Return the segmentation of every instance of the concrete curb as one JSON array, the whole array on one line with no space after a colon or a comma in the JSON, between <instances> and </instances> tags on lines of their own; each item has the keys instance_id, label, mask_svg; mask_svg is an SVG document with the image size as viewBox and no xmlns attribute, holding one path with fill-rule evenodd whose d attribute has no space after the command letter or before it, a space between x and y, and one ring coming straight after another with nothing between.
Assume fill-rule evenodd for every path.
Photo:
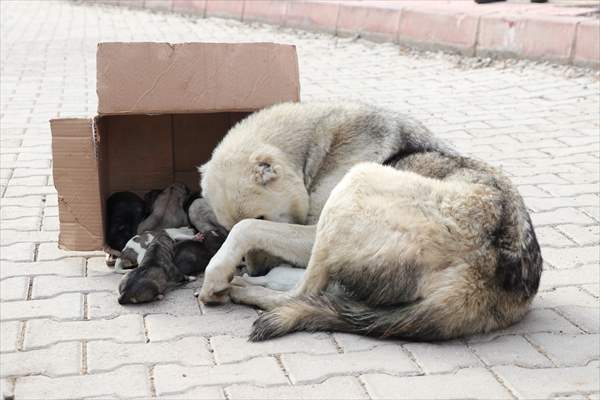
<instances>
[{"instance_id":1,"label":"concrete curb","mask_svg":"<svg viewBox=\"0 0 600 400\"><path fill-rule=\"evenodd\" d=\"M229 18L250 22L259 22L306 30L326 32L342 36L359 35L367 39L380 42L391 42L418 48L449 51L471 56L489 56L521 58L600 68L600 19L590 16L594 9L589 7L565 7L552 4L498 3L479 5L471 1L425 1L406 0L390 1L372 0L366 1L344 0L176 0L99 0L98 2L135 8L141 8L201 16Z\"/></svg>"}]
</instances>

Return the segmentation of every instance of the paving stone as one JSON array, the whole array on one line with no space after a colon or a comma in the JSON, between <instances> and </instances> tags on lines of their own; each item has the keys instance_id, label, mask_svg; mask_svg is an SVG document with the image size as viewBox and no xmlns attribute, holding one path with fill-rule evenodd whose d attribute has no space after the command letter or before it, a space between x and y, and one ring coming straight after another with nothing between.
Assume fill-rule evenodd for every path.
<instances>
[{"instance_id":1,"label":"paving stone","mask_svg":"<svg viewBox=\"0 0 600 400\"><path fill-rule=\"evenodd\" d=\"M563 208L552 211L531 213L531 218L535 226L539 226L561 224L569 223L584 224L590 224L594 223L594 220L582 212L574 208Z\"/></svg>"},{"instance_id":2,"label":"paving stone","mask_svg":"<svg viewBox=\"0 0 600 400\"><path fill-rule=\"evenodd\" d=\"M558 366L582 366L587 365L590 361L600 359L600 335L596 334L576 335L564 335L548 333L541 333L529 335L530 340L540 347L545 354Z\"/></svg>"},{"instance_id":3,"label":"paving stone","mask_svg":"<svg viewBox=\"0 0 600 400\"><path fill-rule=\"evenodd\" d=\"M192 399L197 400L224 400L226 399L222 388L213 386L205 386L201 387L197 387L177 394L172 394L161 396L161 399L168 400L188 400ZM233 400L231 397L228 398Z\"/></svg>"},{"instance_id":4,"label":"paving stone","mask_svg":"<svg viewBox=\"0 0 600 400\"><path fill-rule=\"evenodd\" d=\"M0 246L10 245L21 242L29 242L33 243L48 242L56 242L58 239L58 232L29 231L6 230L2 229L0 236Z\"/></svg>"},{"instance_id":5,"label":"paving stone","mask_svg":"<svg viewBox=\"0 0 600 400\"><path fill-rule=\"evenodd\" d=\"M547 290L550 288L573 285L579 285L587 283L596 283L600 282L600 270L596 264L589 264L571 269L551 270L545 270L542 274L540 284L540 289Z\"/></svg>"},{"instance_id":6,"label":"paving stone","mask_svg":"<svg viewBox=\"0 0 600 400\"><path fill-rule=\"evenodd\" d=\"M0 211L0 217L2 220L15 219L25 217L36 217L40 215L41 209L30 207L8 206L3 206Z\"/></svg>"},{"instance_id":7,"label":"paving stone","mask_svg":"<svg viewBox=\"0 0 600 400\"><path fill-rule=\"evenodd\" d=\"M582 285L581 287L589 293L593 295L594 297L599 298L600 298L600 285L596 284L591 284L587 285Z\"/></svg>"},{"instance_id":8,"label":"paving stone","mask_svg":"<svg viewBox=\"0 0 600 400\"><path fill-rule=\"evenodd\" d=\"M435 373L451 372L461 368L470 367L478 367L482 366L480 361L464 343L456 341L438 343L409 343L403 346L414 356L416 362L426 374Z\"/></svg>"},{"instance_id":9,"label":"paving stone","mask_svg":"<svg viewBox=\"0 0 600 400\"><path fill-rule=\"evenodd\" d=\"M17 379L15 393L15 399L30 399L34 398L51 400L56 399L72 399L86 397L93 397L106 398L111 396L122 397L150 397L150 386L148 373L145 366L127 366L110 372L99 374L79 375L56 378L51 378L43 376L29 376Z\"/></svg>"},{"instance_id":10,"label":"paving stone","mask_svg":"<svg viewBox=\"0 0 600 400\"><path fill-rule=\"evenodd\" d=\"M32 292L32 299L45 298L55 296L62 293L87 293L111 291L111 295L113 302L116 298L116 290L120 279L123 275L113 274L103 277L87 276L89 277L72 277L68 278L56 276L43 276L35 277L33 281ZM90 304L90 296L88 296L88 304ZM90 316L92 319L96 317Z\"/></svg>"},{"instance_id":11,"label":"paving stone","mask_svg":"<svg viewBox=\"0 0 600 400\"><path fill-rule=\"evenodd\" d=\"M141 364L178 363L191 366L202 365L213 365L212 356L206 339L201 337L187 337L178 340L166 342L133 343L119 343L111 341L90 341L87 345L87 351L88 373L96 373L102 371L108 371L127 364Z\"/></svg>"},{"instance_id":12,"label":"paving stone","mask_svg":"<svg viewBox=\"0 0 600 400\"><path fill-rule=\"evenodd\" d=\"M229 334L243 337L247 337L250 332L251 325L257 316L256 312L252 309L240 307L237 312L231 313L216 313L204 315L192 316L175 316L163 314L156 314L150 315L145 318L148 334L148 338L152 341L172 340L173 339L186 336L207 336Z\"/></svg>"},{"instance_id":13,"label":"paving stone","mask_svg":"<svg viewBox=\"0 0 600 400\"><path fill-rule=\"evenodd\" d=\"M291 400L300 399L337 399L341 400L360 399L367 399L369 398L355 377L334 377L317 384L308 385L280 386L263 388L247 385L236 385L230 386L225 389L229 399L233 400L238 399L245 399L249 400L258 399L274 399L283 400L287 399Z\"/></svg>"},{"instance_id":14,"label":"paving stone","mask_svg":"<svg viewBox=\"0 0 600 400\"><path fill-rule=\"evenodd\" d=\"M59 343L46 348L35 350L8 353L2 354L0 361L0 376L4 377L11 376L20 376L34 374L40 374L48 376L73 375L79 373L81 368L81 344L77 342L70 342L68 343Z\"/></svg>"},{"instance_id":15,"label":"paving stone","mask_svg":"<svg viewBox=\"0 0 600 400\"><path fill-rule=\"evenodd\" d=\"M538 351L525 339L521 336L508 335L500 337L488 342L472 344L471 347L487 365L491 366L498 365L517 365L527 367L549 367L553 366L552 362L546 357Z\"/></svg>"},{"instance_id":16,"label":"paving stone","mask_svg":"<svg viewBox=\"0 0 600 400\"><path fill-rule=\"evenodd\" d=\"M98 276L109 275L113 276L115 275L120 277L121 275L114 272L114 268L106 265L105 256L99 257L89 257L87 260L87 276Z\"/></svg>"},{"instance_id":17,"label":"paving stone","mask_svg":"<svg viewBox=\"0 0 600 400\"><path fill-rule=\"evenodd\" d=\"M39 186L8 186L5 192L5 197L19 197L34 194L53 194L57 192L54 186L41 185ZM48 165L49 160L41 160L35 163L43 167ZM23 160L29 165L33 165L34 162L30 160ZM15 165L22 165L18 160Z\"/></svg>"},{"instance_id":18,"label":"paving stone","mask_svg":"<svg viewBox=\"0 0 600 400\"><path fill-rule=\"evenodd\" d=\"M341 333L332 333L335 340L343 351L346 352L363 351L372 349L379 346L399 346L406 342L394 339L382 339L353 334Z\"/></svg>"},{"instance_id":19,"label":"paving stone","mask_svg":"<svg viewBox=\"0 0 600 400\"><path fill-rule=\"evenodd\" d=\"M27 322L24 345L26 349L42 347L57 342L80 340L92 340L96 339L113 340L124 343L128 342L139 343L144 341L142 317L137 315L124 315L112 319L81 321L32 320Z\"/></svg>"},{"instance_id":20,"label":"paving stone","mask_svg":"<svg viewBox=\"0 0 600 400\"><path fill-rule=\"evenodd\" d=\"M543 256L545 261L557 268L573 268L581 265L593 263L597 264L600 259L600 246L581 246L583 247L557 249L549 248L543 249Z\"/></svg>"},{"instance_id":21,"label":"paving stone","mask_svg":"<svg viewBox=\"0 0 600 400\"><path fill-rule=\"evenodd\" d=\"M536 227L535 229L536 235L538 239L539 244L544 248L547 246L556 247L562 247L571 246L575 244L571 239L560 232L556 230L556 228L549 226L544 227Z\"/></svg>"},{"instance_id":22,"label":"paving stone","mask_svg":"<svg viewBox=\"0 0 600 400\"><path fill-rule=\"evenodd\" d=\"M176 316L191 315L200 315L200 310L193 289L176 289L167 293L162 300L139 304L120 305L117 300L118 296L118 281L113 283L112 292L96 292L88 294L88 299L89 315L91 319L104 318L108 318L120 315L133 313L146 315L151 314L167 314ZM110 277L98 278L101 279L106 279Z\"/></svg>"},{"instance_id":23,"label":"paving stone","mask_svg":"<svg viewBox=\"0 0 600 400\"><path fill-rule=\"evenodd\" d=\"M10 278L0 281L0 301L15 300L24 300L26 299L29 282L29 279L26 277L13 277L15 278Z\"/></svg>"},{"instance_id":24,"label":"paving stone","mask_svg":"<svg viewBox=\"0 0 600 400\"><path fill-rule=\"evenodd\" d=\"M26 217L10 220L3 220L1 224L3 230L32 231L38 230L40 223L40 217L36 216L37 217Z\"/></svg>"},{"instance_id":25,"label":"paving stone","mask_svg":"<svg viewBox=\"0 0 600 400\"><path fill-rule=\"evenodd\" d=\"M43 195L28 195L23 197L15 198L0 198L0 205L3 207L13 206L26 207L31 207L35 208L43 206ZM5 228L3 223L2 230L6 229Z\"/></svg>"},{"instance_id":26,"label":"paving stone","mask_svg":"<svg viewBox=\"0 0 600 400\"><path fill-rule=\"evenodd\" d=\"M99 251L66 251L62 250L57 247L56 243L41 243L38 248L38 260L42 261L47 260L56 260L68 257L81 256L79 257L94 256L103 256L103 253Z\"/></svg>"},{"instance_id":27,"label":"paving stone","mask_svg":"<svg viewBox=\"0 0 600 400\"><path fill-rule=\"evenodd\" d=\"M580 194L593 194L598 193L598 184L547 184L545 185L540 185L543 189L555 196L572 196Z\"/></svg>"},{"instance_id":28,"label":"paving stone","mask_svg":"<svg viewBox=\"0 0 600 400\"><path fill-rule=\"evenodd\" d=\"M0 324L0 352L5 352L16 351L17 345L18 336L21 330L21 322L17 321L3 321Z\"/></svg>"},{"instance_id":29,"label":"paving stone","mask_svg":"<svg viewBox=\"0 0 600 400\"><path fill-rule=\"evenodd\" d=\"M261 355L271 354L300 353L320 354L337 353L337 349L329 335L322 333L317 334L301 332L267 341L255 343L248 342L247 338L235 337L226 335L222 336L215 336L211 338L211 345L214 350L214 356L218 364L237 362Z\"/></svg>"},{"instance_id":30,"label":"paving stone","mask_svg":"<svg viewBox=\"0 0 600 400\"><path fill-rule=\"evenodd\" d=\"M562 287L547 291L539 292L534 299L532 307L549 308L558 307L568 305L575 305L585 307L600 307L600 301L585 291L575 287Z\"/></svg>"},{"instance_id":31,"label":"paving stone","mask_svg":"<svg viewBox=\"0 0 600 400\"><path fill-rule=\"evenodd\" d=\"M495 372L511 390L511 391L521 398L549 398L563 393L578 392L593 392L598 391L599 387L598 374L598 365L590 365L583 367L533 369L523 368L516 366L501 366L492 368Z\"/></svg>"},{"instance_id":32,"label":"paving stone","mask_svg":"<svg viewBox=\"0 0 600 400\"><path fill-rule=\"evenodd\" d=\"M400 377L381 374L372 374L364 375L360 378L365 384L367 390L372 399L386 399L397 398L400 393L403 398L412 399L430 399L434 398L449 399L481 398L506 399L512 398L508 391L498 382L490 372L482 368L466 368L450 374L408 377Z\"/></svg>"},{"instance_id":33,"label":"paving stone","mask_svg":"<svg viewBox=\"0 0 600 400\"><path fill-rule=\"evenodd\" d=\"M556 227L567 236L573 239L577 243L581 245L597 245L600 241L600 226L597 224L586 226L577 225L573 224L562 224Z\"/></svg>"},{"instance_id":34,"label":"paving stone","mask_svg":"<svg viewBox=\"0 0 600 400\"><path fill-rule=\"evenodd\" d=\"M526 202L527 206L532 208L537 211L548 211L562 207L572 207L593 206L598 204L598 196L593 194L584 194L579 196L567 197L548 197L548 195L539 197L531 196L527 196ZM566 222L570 223L571 221Z\"/></svg>"},{"instance_id":35,"label":"paving stone","mask_svg":"<svg viewBox=\"0 0 600 400\"><path fill-rule=\"evenodd\" d=\"M401 347L384 346L375 348L366 352L356 352L326 355L292 354L282 354L281 359L288 372L290 379L294 384L301 383L312 383L321 381L325 378L336 375L355 375L373 372L379 372L393 374L418 373L418 368Z\"/></svg>"},{"instance_id":36,"label":"paving stone","mask_svg":"<svg viewBox=\"0 0 600 400\"><path fill-rule=\"evenodd\" d=\"M1 251L1 256L0 256L3 260L14 261L33 261L34 257L34 253L35 243L18 243L12 245L2 246Z\"/></svg>"},{"instance_id":37,"label":"paving stone","mask_svg":"<svg viewBox=\"0 0 600 400\"><path fill-rule=\"evenodd\" d=\"M0 262L0 279L3 279L16 276L58 275L59 276L83 276L83 268L85 260L81 258L70 258L52 262L17 263L4 261Z\"/></svg>"},{"instance_id":38,"label":"paving stone","mask_svg":"<svg viewBox=\"0 0 600 400\"><path fill-rule=\"evenodd\" d=\"M556 310L567 319L575 324L586 332L591 333L600 333L600 308L598 307L565 306L556 307Z\"/></svg>"},{"instance_id":39,"label":"paving stone","mask_svg":"<svg viewBox=\"0 0 600 400\"><path fill-rule=\"evenodd\" d=\"M492 340L499 336L508 335L533 333L544 332L552 332L570 334L580 334L581 330L551 309L531 309L524 318L524 319L508 328L501 330L493 331L484 335L476 335L466 339L471 343L487 342Z\"/></svg>"},{"instance_id":40,"label":"paving stone","mask_svg":"<svg viewBox=\"0 0 600 400\"><path fill-rule=\"evenodd\" d=\"M5 302L0 303L0 316L3 320L20 320L36 318L73 319L79 319L83 317L83 302L82 295L77 292L72 294L65 294L49 299Z\"/></svg>"},{"instance_id":41,"label":"paving stone","mask_svg":"<svg viewBox=\"0 0 600 400\"><path fill-rule=\"evenodd\" d=\"M198 385L206 386L241 383L248 383L262 385L288 384L287 379L275 359L271 357L261 357L234 364L199 367L184 367L176 365L159 365L154 368L154 379L157 395L161 396L173 392L179 392ZM193 380L197 376L202 376L202 380Z\"/></svg>"},{"instance_id":42,"label":"paving stone","mask_svg":"<svg viewBox=\"0 0 600 400\"><path fill-rule=\"evenodd\" d=\"M2 395L4 400L5 399L9 399L14 396L14 386L12 382L11 382L7 379L0 379L0 395Z\"/></svg>"}]
</instances>

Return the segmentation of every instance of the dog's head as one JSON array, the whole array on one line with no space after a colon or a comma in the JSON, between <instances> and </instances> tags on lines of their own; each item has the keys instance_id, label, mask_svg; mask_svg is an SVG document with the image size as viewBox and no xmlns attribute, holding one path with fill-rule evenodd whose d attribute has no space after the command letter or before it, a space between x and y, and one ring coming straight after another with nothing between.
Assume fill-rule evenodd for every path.
<instances>
[{"instance_id":1,"label":"dog's head","mask_svg":"<svg viewBox=\"0 0 600 400\"><path fill-rule=\"evenodd\" d=\"M216 151L209 162L200 167L202 193L212 209L219 223L229 230L238 222L244 219L262 219L279 222L303 224L307 218L309 199L302 177L294 168L281 151L272 146L265 145L253 152L242 151L235 156Z\"/></svg>"},{"instance_id":2,"label":"dog's head","mask_svg":"<svg viewBox=\"0 0 600 400\"><path fill-rule=\"evenodd\" d=\"M158 282L147 274L147 270L143 270L138 268L131 271L124 275L119 284L119 295L118 300L119 304L135 304L149 302L162 299L162 294Z\"/></svg>"}]
</instances>

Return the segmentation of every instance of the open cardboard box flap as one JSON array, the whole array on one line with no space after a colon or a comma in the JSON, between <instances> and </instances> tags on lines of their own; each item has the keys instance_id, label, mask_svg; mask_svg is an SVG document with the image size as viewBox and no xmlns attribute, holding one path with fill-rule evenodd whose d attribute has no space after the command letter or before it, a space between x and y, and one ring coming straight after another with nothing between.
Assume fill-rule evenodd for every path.
<instances>
[{"instance_id":1,"label":"open cardboard box flap","mask_svg":"<svg viewBox=\"0 0 600 400\"><path fill-rule=\"evenodd\" d=\"M269 43L230 44L214 43L187 43L179 44L157 43L100 43L97 49L97 90L99 102L98 111L99 115L118 114L164 113L181 113L256 110L272 104L299 98L298 67L295 46Z\"/></svg>"},{"instance_id":2,"label":"open cardboard box flap","mask_svg":"<svg viewBox=\"0 0 600 400\"><path fill-rule=\"evenodd\" d=\"M141 195L151 189L163 188L176 181L184 182L192 189L198 189L198 176L195 167L208 160L213 149L232 126L251 112L279 102L300 101L298 65L294 46L265 43L234 44L202 43L169 44L165 43L103 43L98 45L97 70L98 115L93 118L51 120L54 182L58 193L60 230L58 247L69 250L101 250L104 246L105 217L104 210L106 199L114 192L128 190Z\"/></svg>"}]
</instances>

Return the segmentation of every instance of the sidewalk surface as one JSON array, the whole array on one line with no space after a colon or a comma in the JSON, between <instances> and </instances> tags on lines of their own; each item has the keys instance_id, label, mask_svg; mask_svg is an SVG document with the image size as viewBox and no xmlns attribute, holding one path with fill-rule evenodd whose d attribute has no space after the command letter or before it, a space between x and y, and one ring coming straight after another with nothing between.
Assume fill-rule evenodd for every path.
<instances>
[{"instance_id":1,"label":"sidewalk surface","mask_svg":"<svg viewBox=\"0 0 600 400\"><path fill-rule=\"evenodd\" d=\"M567 67L518 62L499 62L481 65L452 55L402 53L397 46L217 19L190 19L170 14L69 2L1 2L1 194L0 340L1 391L18 399L85 398L186 398L191 399L284 398L545 398L596 399L600 398L599 365L599 166L600 88L597 73ZM532 212L546 263L540 291L527 318L510 329L464 340L432 344L374 340L346 334L297 334L258 344L246 342L248 330L257 313L252 309L234 305L206 308L196 302L193 285L170 293L162 301L143 306L120 307L115 298L119 277L106 267L101 253L68 253L57 249L57 197L52 181L49 117L89 116L95 113L95 50L97 41L274 41L298 45L303 99L358 99L410 113L463 152L502 167L518 186Z\"/></svg>"},{"instance_id":2,"label":"sidewalk surface","mask_svg":"<svg viewBox=\"0 0 600 400\"><path fill-rule=\"evenodd\" d=\"M358 36L380 42L390 42L423 49L441 49L466 55L520 58L538 60L548 60L561 63L600 67L600 3L595 0L550 0L544 4L532 3L528 0L511 0L477 5L474 0L93 0L120 6L140 8L195 15L201 17L216 17L231 18L247 22L259 21L281 26L333 33L340 36Z\"/></svg>"}]
</instances>

